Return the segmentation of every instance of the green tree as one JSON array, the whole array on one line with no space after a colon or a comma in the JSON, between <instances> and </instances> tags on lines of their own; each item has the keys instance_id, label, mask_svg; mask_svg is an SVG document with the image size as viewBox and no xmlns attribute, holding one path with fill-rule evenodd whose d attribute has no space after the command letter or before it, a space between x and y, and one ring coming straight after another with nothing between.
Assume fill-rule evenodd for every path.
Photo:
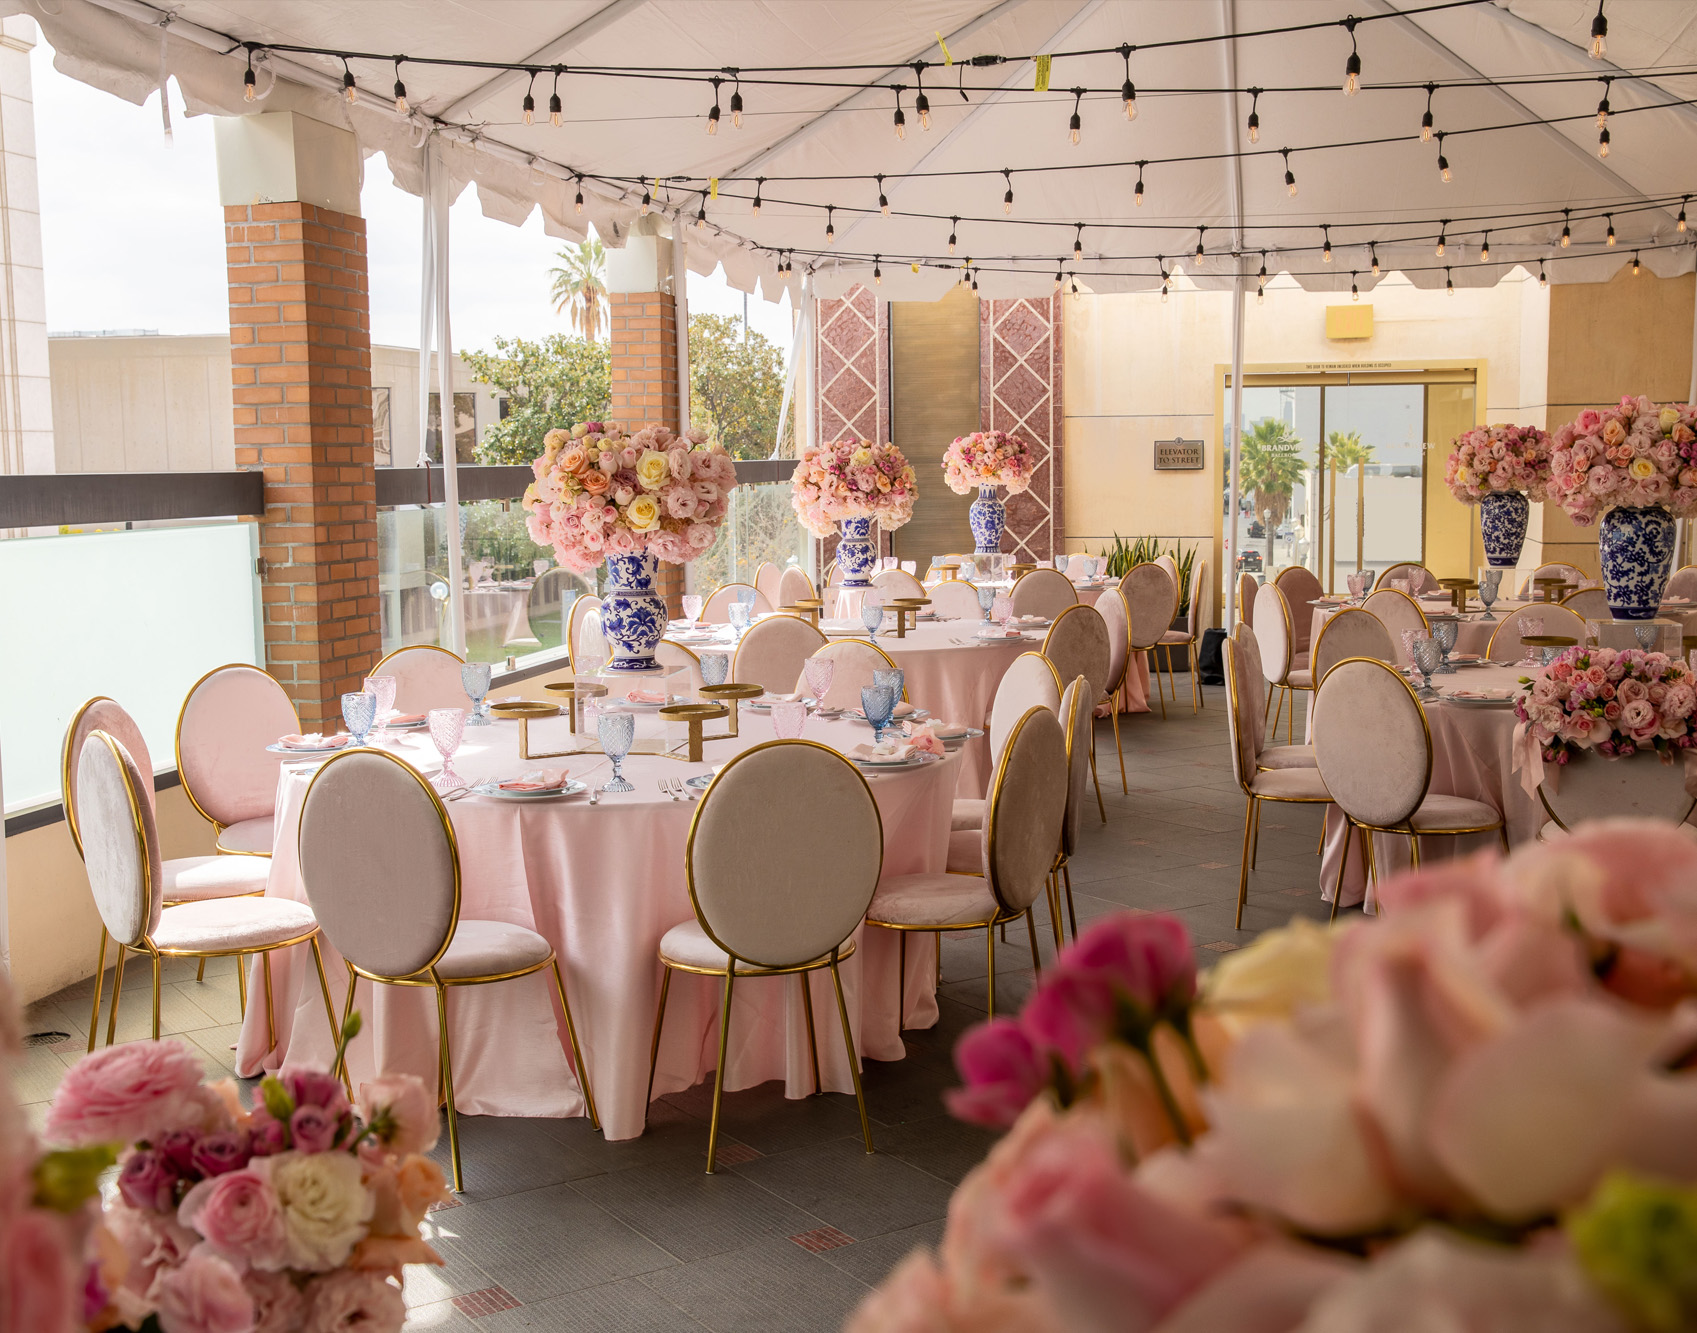
<instances>
[{"instance_id":1,"label":"green tree","mask_svg":"<svg viewBox=\"0 0 1697 1333\"><path fill-rule=\"evenodd\" d=\"M573 327L590 343L600 339L604 319L608 313L608 296L605 284L605 251L599 239L591 239L577 245L563 248L558 254L563 266L550 269L551 291L557 314L569 313Z\"/></svg>"},{"instance_id":2,"label":"green tree","mask_svg":"<svg viewBox=\"0 0 1697 1333\"><path fill-rule=\"evenodd\" d=\"M1363 443L1358 432L1344 432L1332 431L1327 436L1327 459L1331 474L1331 494L1335 514L1337 476L1340 469L1356 468L1358 488L1356 510L1356 570L1361 570L1364 544L1364 488L1365 466L1374 459L1374 446Z\"/></svg>"},{"instance_id":3,"label":"green tree","mask_svg":"<svg viewBox=\"0 0 1697 1333\"><path fill-rule=\"evenodd\" d=\"M772 455L786 378L784 351L759 333L746 332L740 318L702 314L690 316L689 339L692 424L704 429L736 459L764 459ZM793 401L786 429L786 446L793 438L796 405Z\"/></svg>"},{"instance_id":4,"label":"green tree","mask_svg":"<svg viewBox=\"0 0 1697 1333\"><path fill-rule=\"evenodd\" d=\"M488 384L508 398L508 415L487 429L477 451L478 462L489 464L527 464L543 451L546 431L607 416L610 402L609 352L606 344L555 333L540 342L495 337L495 351L461 353L476 382Z\"/></svg>"},{"instance_id":5,"label":"green tree","mask_svg":"<svg viewBox=\"0 0 1697 1333\"><path fill-rule=\"evenodd\" d=\"M1265 525L1266 563L1270 571L1273 560L1274 530L1287 515L1295 485L1305 471L1300 452L1300 442L1285 423L1268 416L1243 429L1240 459L1240 486L1254 493L1254 511Z\"/></svg>"}]
</instances>

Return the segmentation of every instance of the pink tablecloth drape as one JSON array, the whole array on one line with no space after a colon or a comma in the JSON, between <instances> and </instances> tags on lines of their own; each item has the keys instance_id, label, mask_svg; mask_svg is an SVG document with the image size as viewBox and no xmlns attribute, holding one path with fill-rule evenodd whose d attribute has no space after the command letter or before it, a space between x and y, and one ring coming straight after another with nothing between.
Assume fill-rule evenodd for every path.
<instances>
[{"instance_id":1,"label":"pink tablecloth drape","mask_svg":"<svg viewBox=\"0 0 1697 1333\"><path fill-rule=\"evenodd\" d=\"M710 768L637 753L624 763L635 793L604 796L594 808L581 796L527 807L470 796L447 804L462 855L462 917L501 920L536 929L556 948L607 1138L632 1138L643 1131L651 1036L662 971L656 952L664 931L693 915L684 873L684 846L695 802L673 802L657 790L658 777L687 777ZM582 1103L549 973L451 991L449 1002L457 1106L464 1113L557 1117L581 1114ZM736 988L726 1087L734 1089L783 1078L789 1097L808 1096L813 1085L799 978L750 979ZM954 756L922 767L868 778L884 820L885 874L939 872L945 868L951 809L961 762ZM329 1062L332 1040L309 955L297 947L273 958L278 1046L267 1052L262 970L251 968L248 1017L238 1044L238 1066L246 1076L291 1061ZM382 1070L436 1078L436 1024L432 992L360 983L357 1003L366 1024L348 1053L355 1083ZM856 953L841 969L856 1045L863 1056L889 1061L905 1056L897 1019L898 941L892 933L862 926ZM708 1076L716 1064L720 981L679 972L672 980L654 1094L686 1089ZM277 843L267 893L304 900L296 844L300 807L311 770L294 765L280 775ZM454 767L467 779L509 777L538 765L518 758L516 723L469 730ZM828 973L811 976L822 1080L827 1090L853 1091ZM903 999L907 1027L928 1027L937 1017L932 936L909 941ZM766 719L744 713L740 738L707 746L709 764L772 737ZM843 750L869 737L862 724L812 721L805 735ZM546 761L594 784L608 779L608 761L598 754ZM395 747L424 772L440 768L428 742L410 738ZM326 940L324 954L339 1015L348 976L340 957ZM565 745L565 722L559 720L531 727L532 747ZM831 831L820 829L820 856L830 855Z\"/></svg>"}]
</instances>

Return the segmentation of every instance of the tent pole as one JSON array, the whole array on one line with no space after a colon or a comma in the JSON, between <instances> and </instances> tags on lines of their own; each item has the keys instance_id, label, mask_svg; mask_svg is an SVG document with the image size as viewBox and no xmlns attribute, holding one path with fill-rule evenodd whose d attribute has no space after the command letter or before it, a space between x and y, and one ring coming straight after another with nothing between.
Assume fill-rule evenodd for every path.
<instances>
[{"instance_id":1,"label":"tent pole","mask_svg":"<svg viewBox=\"0 0 1697 1333\"><path fill-rule=\"evenodd\" d=\"M450 178L440 156L439 142L433 137L425 148L424 168L419 385L420 466L427 466L428 401L430 392L430 363L433 342L437 359L437 391L439 395L449 595L447 604L446 647L465 656L463 555L458 520L459 504L449 311L449 238Z\"/></svg>"},{"instance_id":2,"label":"tent pole","mask_svg":"<svg viewBox=\"0 0 1697 1333\"><path fill-rule=\"evenodd\" d=\"M690 396L691 374L689 344L687 284L688 280L687 253L687 239L682 221L678 220L673 223L672 258L672 272L674 311L676 331L677 393L678 400L677 429L680 434L690 427Z\"/></svg>"},{"instance_id":3,"label":"tent pole","mask_svg":"<svg viewBox=\"0 0 1697 1333\"><path fill-rule=\"evenodd\" d=\"M1244 326L1246 297L1243 261L1239 258L1233 289L1232 339L1230 382L1230 403L1227 421L1227 456L1229 460L1229 502L1225 528L1226 536L1223 544L1228 606L1227 631L1235 624L1240 612L1237 602L1238 583L1235 554L1241 486L1240 470Z\"/></svg>"}]
</instances>

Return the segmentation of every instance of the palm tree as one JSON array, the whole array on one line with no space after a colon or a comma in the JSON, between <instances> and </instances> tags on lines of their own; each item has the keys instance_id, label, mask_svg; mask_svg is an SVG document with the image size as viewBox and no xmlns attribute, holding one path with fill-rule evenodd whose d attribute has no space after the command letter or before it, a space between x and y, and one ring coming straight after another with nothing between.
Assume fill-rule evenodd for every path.
<instances>
[{"instance_id":1,"label":"palm tree","mask_svg":"<svg viewBox=\"0 0 1697 1333\"><path fill-rule=\"evenodd\" d=\"M1375 447L1363 443L1358 432L1334 432L1327 434L1327 460L1330 467L1334 510L1333 534L1334 546L1333 558L1335 563L1335 522L1336 480L1339 469L1356 468L1358 484L1356 512L1356 570L1361 571L1364 542L1364 488L1365 466L1373 460Z\"/></svg>"},{"instance_id":2,"label":"palm tree","mask_svg":"<svg viewBox=\"0 0 1697 1333\"><path fill-rule=\"evenodd\" d=\"M568 246L558 253L564 265L550 270L552 281L551 294L554 299L556 313L570 313L572 324L588 342L599 340L607 303L607 292L604 279L605 256L602 244L598 239L591 239L574 246Z\"/></svg>"},{"instance_id":3,"label":"palm tree","mask_svg":"<svg viewBox=\"0 0 1697 1333\"><path fill-rule=\"evenodd\" d=\"M1273 561L1274 530L1287 514L1295 485L1306 471L1300 452L1300 442L1282 421L1269 417L1261 419L1243 430L1240 458L1240 486L1254 492L1254 509L1265 525L1266 563L1270 571Z\"/></svg>"}]
</instances>

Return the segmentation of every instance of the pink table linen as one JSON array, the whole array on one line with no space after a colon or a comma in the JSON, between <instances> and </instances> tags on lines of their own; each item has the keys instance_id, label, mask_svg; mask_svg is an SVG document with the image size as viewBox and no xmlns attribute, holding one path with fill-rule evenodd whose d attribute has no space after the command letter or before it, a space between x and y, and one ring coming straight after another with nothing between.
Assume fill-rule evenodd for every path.
<instances>
[{"instance_id":1,"label":"pink table linen","mask_svg":"<svg viewBox=\"0 0 1697 1333\"><path fill-rule=\"evenodd\" d=\"M595 808L582 796L524 806L469 795L446 804L462 854L462 917L502 920L537 930L554 945L560 962L607 1139L632 1138L644 1131L650 1043L662 972L656 949L665 931L693 915L684 873L684 846L696 802L668 800L656 787L658 778L687 778L773 736L764 716L744 712L738 740L709 743L703 766L635 753L623 764L636 792L604 796ZM582 1101L549 973L451 990L456 1104L462 1113L554 1117L582 1115ZM907 950L904 1023L897 1025L898 941L893 933L862 926L841 973L856 1043L863 1057L891 1061L906 1055L899 1027L929 1027L937 1018L933 937L918 935ZM798 977L752 980L738 987L726 1086L734 1090L781 1078L791 1098L812 1093L811 1063ZM944 870L960 757L868 778L884 820L885 874L934 873ZM244 1076L299 1061L329 1062L333 1046L309 956L299 948L272 955L278 1046L267 1053L263 974L250 968L250 1006L236 1052ZM365 1027L348 1052L354 1083L378 1073L410 1072L433 1083L437 1064L434 995L427 990L360 984L357 1002ZM672 980L654 1095L687 1089L710 1075L716 1063L720 981L678 972ZM267 893L305 901L296 847L300 809L312 768L286 765L279 781L278 836ZM454 766L468 780L512 777L540 764L518 758L516 722L469 730ZM828 974L811 976L822 1082L827 1091L853 1091ZM804 735L843 751L870 737L863 723L809 721ZM606 758L594 754L543 761L595 786L611 775ZM428 774L441 766L427 740L406 737L390 746ZM324 940L325 961L339 1018L348 974L338 952ZM532 748L565 747L565 720L531 725ZM639 719L639 740L657 735L657 719Z\"/></svg>"}]
</instances>

